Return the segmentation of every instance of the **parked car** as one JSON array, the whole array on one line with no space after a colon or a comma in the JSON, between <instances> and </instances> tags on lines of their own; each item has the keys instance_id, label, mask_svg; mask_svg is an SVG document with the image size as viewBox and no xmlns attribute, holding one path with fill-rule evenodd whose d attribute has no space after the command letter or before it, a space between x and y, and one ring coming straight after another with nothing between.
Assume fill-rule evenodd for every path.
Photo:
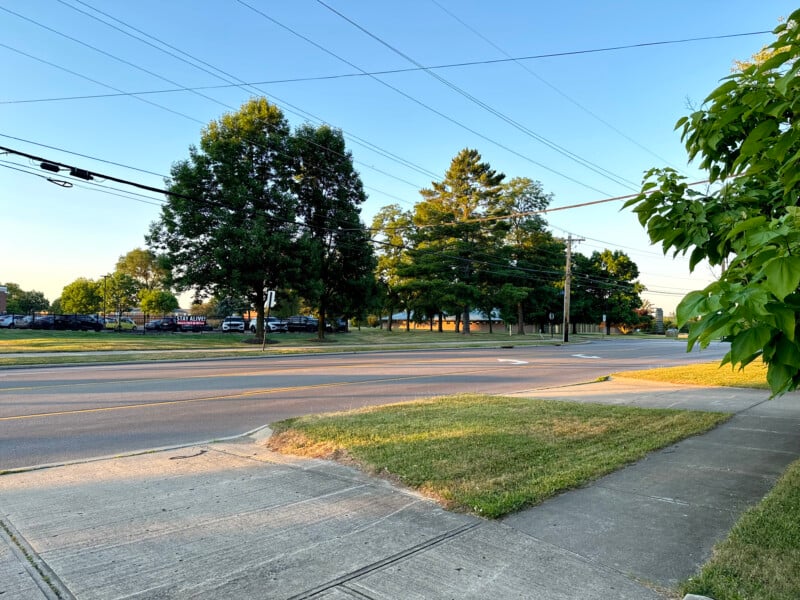
<instances>
[{"instance_id":1,"label":"parked car","mask_svg":"<svg viewBox=\"0 0 800 600\"><path fill-rule=\"evenodd\" d=\"M288 317L287 322L288 332L317 332L319 321L314 317L299 315Z\"/></svg>"},{"instance_id":2,"label":"parked car","mask_svg":"<svg viewBox=\"0 0 800 600\"><path fill-rule=\"evenodd\" d=\"M243 318L234 316L229 316L224 319L222 323L221 328L223 332L235 332L233 331L241 332L245 332L245 322Z\"/></svg>"},{"instance_id":3,"label":"parked car","mask_svg":"<svg viewBox=\"0 0 800 600\"><path fill-rule=\"evenodd\" d=\"M35 318L30 324L30 328L35 329L46 329L82 331L89 331L87 330L100 331L104 326L97 317L90 315L45 315Z\"/></svg>"},{"instance_id":4,"label":"parked car","mask_svg":"<svg viewBox=\"0 0 800 600\"><path fill-rule=\"evenodd\" d=\"M55 319L53 315L46 315L37 317L30 323L30 328L35 329L46 329L44 330L54 329Z\"/></svg>"},{"instance_id":5,"label":"parked car","mask_svg":"<svg viewBox=\"0 0 800 600\"><path fill-rule=\"evenodd\" d=\"M264 328L269 333L277 333L288 332L288 325L286 321L271 316L269 317L265 317ZM249 330L255 334L257 327L257 320L253 319L250 323Z\"/></svg>"},{"instance_id":6,"label":"parked car","mask_svg":"<svg viewBox=\"0 0 800 600\"><path fill-rule=\"evenodd\" d=\"M98 318L92 315L55 315L55 329L67 329L75 331L102 331L103 325Z\"/></svg>"},{"instance_id":7,"label":"parked car","mask_svg":"<svg viewBox=\"0 0 800 600\"><path fill-rule=\"evenodd\" d=\"M326 319L326 330L330 332L348 332L349 330L348 321L343 318L333 318L329 319Z\"/></svg>"},{"instance_id":8,"label":"parked car","mask_svg":"<svg viewBox=\"0 0 800 600\"><path fill-rule=\"evenodd\" d=\"M0 328L29 328L32 319L30 316L22 315L2 315L0 318Z\"/></svg>"},{"instance_id":9,"label":"parked car","mask_svg":"<svg viewBox=\"0 0 800 600\"><path fill-rule=\"evenodd\" d=\"M145 330L162 331L167 331L174 332L178 330L178 325L176 319L172 317L165 317L165 318L153 320L145 324Z\"/></svg>"},{"instance_id":10,"label":"parked car","mask_svg":"<svg viewBox=\"0 0 800 600\"><path fill-rule=\"evenodd\" d=\"M128 317L122 317L118 319L117 317L105 317L105 329L124 330L136 330L137 326L135 322Z\"/></svg>"}]
</instances>

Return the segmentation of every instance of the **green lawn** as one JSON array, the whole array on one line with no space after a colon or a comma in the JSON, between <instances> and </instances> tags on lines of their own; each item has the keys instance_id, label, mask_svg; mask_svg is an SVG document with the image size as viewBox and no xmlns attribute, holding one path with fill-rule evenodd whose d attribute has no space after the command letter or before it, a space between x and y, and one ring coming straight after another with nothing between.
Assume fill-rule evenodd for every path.
<instances>
[{"instance_id":1,"label":"green lawn","mask_svg":"<svg viewBox=\"0 0 800 600\"><path fill-rule=\"evenodd\" d=\"M442 502L448 508L495 518L538 503L562 491L575 488L645 456L649 452L711 428L729 417L721 414L671 410L656 410L477 395L463 395L327 415L305 417L272 424L275 432L270 442L272 448L287 453L352 460L371 473L389 477Z\"/></svg>"}]
</instances>

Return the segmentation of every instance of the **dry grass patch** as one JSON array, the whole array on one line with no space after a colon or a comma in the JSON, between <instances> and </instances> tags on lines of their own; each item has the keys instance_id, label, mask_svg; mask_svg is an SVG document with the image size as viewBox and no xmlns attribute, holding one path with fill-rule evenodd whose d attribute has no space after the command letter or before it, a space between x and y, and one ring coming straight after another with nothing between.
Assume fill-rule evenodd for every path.
<instances>
[{"instance_id":1,"label":"dry grass patch","mask_svg":"<svg viewBox=\"0 0 800 600\"><path fill-rule=\"evenodd\" d=\"M689 385L735 387L748 388L769 389L766 379L767 367L759 359L741 370L733 368L729 365L721 366L716 362L675 367L614 373L613 378L629 378Z\"/></svg>"}]
</instances>

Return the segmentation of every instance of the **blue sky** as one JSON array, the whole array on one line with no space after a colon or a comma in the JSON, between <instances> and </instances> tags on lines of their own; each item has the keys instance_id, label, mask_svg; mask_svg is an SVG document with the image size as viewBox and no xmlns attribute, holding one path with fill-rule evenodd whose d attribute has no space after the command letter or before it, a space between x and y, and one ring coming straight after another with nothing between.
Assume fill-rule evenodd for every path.
<instances>
[{"instance_id":1,"label":"blue sky","mask_svg":"<svg viewBox=\"0 0 800 600\"><path fill-rule=\"evenodd\" d=\"M172 162L186 158L205 124L260 94L281 107L292 125L323 122L342 129L370 197L361 213L366 224L381 207L395 203L409 209L420 199L419 190L442 177L452 158L464 147L475 148L498 172L540 180L556 208L633 193L649 167L672 165L694 180L706 178L687 162L674 122L697 106L730 70L733 59L745 59L771 40L771 35L755 35L510 61L517 58L770 30L797 6L787 1L571 2L567 3L412 0L403 3L297 0L289 2L219 1L0 0L0 146L161 189ZM75 182L69 190L46 181L37 163L15 155L0 155L0 280L43 292L51 301L76 277L98 278L113 270L118 257L143 244L150 223L158 218L162 197L108 181ZM549 213L546 218L555 235L586 238L573 249L587 255L606 248L624 250L639 266L646 299L670 313L685 292L705 286L714 275L703 265L690 275L687 260L666 258L650 244L634 216L619 201ZM425 70L414 67L485 63ZM404 71L370 76L362 72Z\"/></svg>"}]
</instances>

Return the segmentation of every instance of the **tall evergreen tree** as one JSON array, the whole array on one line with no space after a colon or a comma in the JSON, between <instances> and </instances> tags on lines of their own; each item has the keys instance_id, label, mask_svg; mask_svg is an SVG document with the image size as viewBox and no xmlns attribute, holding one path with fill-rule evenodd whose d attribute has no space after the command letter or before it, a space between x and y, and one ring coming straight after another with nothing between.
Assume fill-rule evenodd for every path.
<instances>
[{"instance_id":1,"label":"tall evergreen tree","mask_svg":"<svg viewBox=\"0 0 800 600\"><path fill-rule=\"evenodd\" d=\"M455 156L442 181L432 183L432 187L421 190L423 200L416 205L413 220L417 228L411 257L413 265L408 272L417 277L434 277L442 284L444 293L455 299L456 308L462 315L462 333L470 334L470 310L478 304L481 294L481 271L491 267L492 249L496 248L505 226L500 220L483 221L485 217L499 216L504 208L502 204L504 174L494 171L489 164L481 161L481 156L475 149L464 149Z\"/></svg>"}]
</instances>

